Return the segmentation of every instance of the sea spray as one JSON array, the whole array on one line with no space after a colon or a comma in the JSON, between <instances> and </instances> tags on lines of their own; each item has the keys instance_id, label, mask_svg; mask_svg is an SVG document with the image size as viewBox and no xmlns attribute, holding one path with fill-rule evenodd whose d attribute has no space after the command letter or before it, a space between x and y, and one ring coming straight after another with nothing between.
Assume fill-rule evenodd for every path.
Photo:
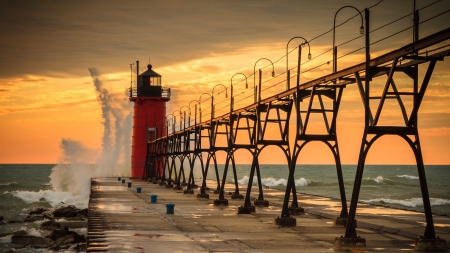
<instances>
[{"instance_id":1,"label":"sea spray","mask_svg":"<svg viewBox=\"0 0 450 253\"><path fill-rule=\"evenodd\" d=\"M128 166L131 152L131 144L132 112L130 102L119 98L112 97L104 86L100 78L99 72L94 68L88 68L90 73L98 96L98 100L101 106L104 130L102 140L102 152L98 162L99 166L98 172L100 176L107 176L124 175L123 167L121 168L117 166L122 158L122 162Z\"/></svg>"},{"instance_id":2,"label":"sea spray","mask_svg":"<svg viewBox=\"0 0 450 253\"><path fill-rule=\"evenodd\" d=\"M102 82L98 71L94 68L89 68L102 113L103 134L100 154L94 150L88 149L79 142L71 139L62 139L60 147L63 153L60 163L53 168L50 177L54 195L49 191L41 191L35 194L37 196L43 196L53 207L62 204L72 204L78 207L86 207L88 202L90 183L90 179L94 177L123 176L130 176L130 171L129 166L130 162L131 146L132 108L129 101L111 96L109 92L104 86Z\"/></svg>"}]
</instances>

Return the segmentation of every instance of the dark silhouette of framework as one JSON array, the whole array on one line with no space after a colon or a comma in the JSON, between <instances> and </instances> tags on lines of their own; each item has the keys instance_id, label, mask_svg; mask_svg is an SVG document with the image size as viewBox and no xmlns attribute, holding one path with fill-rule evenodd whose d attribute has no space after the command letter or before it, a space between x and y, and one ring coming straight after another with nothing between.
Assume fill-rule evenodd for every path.
<instances>
[{"instance_id":1,"label":"dark silhouette of framework","mask_svg":"<svg viewBox=\"0 0 450 253\"><path fill-rule=\"evenodd\" d=\"M256 211L251 203L250 195L255 174L258 182L259 195L254 205L268 205L264 198L259 165L259 155L263 149L269 146L278 146L286 156L288 178L281 216L275 219L276 224L283 226L293 226L297 223L291 215L302 211L297 199L294 178L295 171L299 156L305 145L311 142L324 142L332 152L335 162L342 206L338 223L346 225L345 236L336 239L335 247L343 246L365 244L365 239L357 236L355 225L355 218L366 157L373 143L384 135L394 135L403 138L410 146L415 156L424 206L426 222L425 232L419 240L442 240L436 238L431 210L417 123L419 109L436 63L450 55L450 50L441 50L437 54L423 56L418 54L419 50L427 49L443 41L450 39L450 29L446 29L419 40L417 26L415 32L415 42L370 60L370 35L366 32L366 61L362 63L296 86L269 98L260 99L255 103L243 108L235 110L230 105L230 112L219 117L215 117L212 111L210 120L186 127L186 116L179 130L149 143L148 157L152 160L164 165L164 172L154 174L157 178L171 186L174 181L178 190L184 183L187 187L185 193L193 193L194 181L194 166L196 160L200 162L202 174L202 183L198 197L208 198L206 180L209 164L214 163L219 197L213 202L218 205L228 204L224 194L224 189L229 167L231 165L235 184L234 198L242 198L239 192L234 153L241 148L253 154L249 180L243 206L239 208L239 213L247 213ZM365 109L364 129L350 207L348 211L345 194L336 129L338 112L344 88L352 83L358 86ZM404 125L380 125L380 118L385 108L384 104L387 99L397 101ZM325 131L320 134L312 134L308 133L310 119L314 113L322 117ZM412 91L403 91L398 88L393 77L399 72L406 74L412 80ZM216 154L219 150L227 153L221 183L219 178ZM371 94L371 80L386 77L384 88L380 94ZM295 140L292 148L289 140L289 125L292 112L296 115ZM271 140L266 134L269 127L279 128L279 136ZM428 65L424 80L419 80L418 70L419 65ZM408 113L403 102L405 97L412 98L412 110ZM186 182L183 163L187 158L190 166L188 181ZM366 28L369 32L369 11L365 10ZM202 152L207 154L206 166L203 166ZM372 108L370 101L378 101L378 108ZM217 138L224 138L225 142L219 143ZM177 172L176 160L181 161ZM261 86L261 72L259 81Z\"/></svg>"}]
</instances>

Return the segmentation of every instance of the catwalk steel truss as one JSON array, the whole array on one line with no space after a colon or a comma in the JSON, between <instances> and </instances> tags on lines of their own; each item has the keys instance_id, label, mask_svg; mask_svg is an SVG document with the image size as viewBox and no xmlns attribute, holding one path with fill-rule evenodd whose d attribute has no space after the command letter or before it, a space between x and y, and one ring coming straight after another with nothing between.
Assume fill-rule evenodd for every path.
<instances>
[{"instance_id":1,"label":"catwalk steel truss","mask_svg":"<svg viewBox=\"0 0 450 253\"><path fill-rule=\"evenodd\" d=\"M342 207L338 222L346 226L346 231L342 239L344 243L353 243L359 239L355 229L355 218L366 157L373 143L384 135L396 135L404 139L412 149L416 160L425 212L426 226L423 239L436 239L417 124L418 112L437 61L441 61L450 54L450 50L442 49L433 54L421 55L417 52L430 49L437 44L450 39L450 29L446 29L370 60L370 50L369 33L366 34L366 61L362 63L296 86L278 94L264 99L259 98L257 102L246 107L234 110L232 97L230 112L218 117L214 117L214 106L211 107L211 119L197 123L197 114L194 125L187 126L188 118L184 117L180 125L181 130L149 142L148 155L161 169L154 176L168 186L178 189L185 184L186 188L185 193L193 193L194 181L194 169L196 162L200 164L202 181L198 197L208 198L206 181L209 166L213 163L216 175L216 192L220 196L213 202L217 205L225 205L229 203L225 196L224 189L228 171L231 165L235 187L232 198L243 198L239 191L235 162L235 152L240 149L249 151L252 156L252 163L249 173L249 180L243 206L239 207L239 213L255 212L254 205L269 205L264 198L259 162L259 155L263 149L269 146L279 147L286 156L287 171L287 183L281 216L275 219L276 224L283 226L295 226L297 220L290 215L303 211L297 200L294 176L299 155L307 143L314 142L324 142L332 152L335 162ZM338 114L344 88L355 83L359 90L365 110L364 129L350 206L347 208L336 127ZM380 125L380 116L383 112L386 99L396 101L401 111L401 125ZM411 91L402 91L394 80L395 74L400 72L411 78ZM323 130L320 134L310 134L310 118L315 114L322 118ZM225 167L220 181L216 155L219 151L226 152ZM371 83L374 78L379 79L385 78L384 86L380 94L373 94ZM255 174L259 191L259 195L252 205L250 195ZM428 64L424 79L419 80L418 67ZM407 96L412 102L412 110L407 112L404 101ZM274 137L267 134L269 128L278 129L278 136ZM184 164L187 160L189 165L189 175L186 183ZM366 9L366 27L369 31L368 18L369 14ZM293 142L289 130L294 126ZM207 154L205 167L202 154ZM295 118L296 124L290 124L291 118ZM258 78L261 86L261 70ZM378 107L372 107L376 102Z\"/></svg>"}]
</instances>

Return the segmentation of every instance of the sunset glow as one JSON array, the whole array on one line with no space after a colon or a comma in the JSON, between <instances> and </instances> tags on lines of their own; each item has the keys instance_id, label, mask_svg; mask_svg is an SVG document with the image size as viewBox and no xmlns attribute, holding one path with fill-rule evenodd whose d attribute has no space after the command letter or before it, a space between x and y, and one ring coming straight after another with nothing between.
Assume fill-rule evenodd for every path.
<instances>
[{"instance_id":1,"label":"sunset glow","mask_svg":"<svg viewBox=\"0 0 450 253\"><path fill-rule=\"evenodd\" d=\"M167 105L167 114L198 99L202 93L211 93L216 83L230 87L232 75L242 73L247 76L249 88L245 88L244 76L234 76L235 109L253 103L254 65L257 60L264 57L274 62L275 79L271 77L271 68L268 61L260 61L255 69L263 69L263 97L272 96L286 89L286 43L294 36L314 37L332 29L334 11L345 5L353 5L362 10L380 1L373 0L363 2L354 0L336 1L327 0L320 3L305 1L289 1L283 4L276 4L269 1L245 3L237 1L217 2L201 1L194 3L179 1L167 4L158 1L142 2L143 8L129 7L128 11L122 10L122 2L77 3L73 9L66 3L48 3L41 6L34 2L20 14L21 4L7 2L0 11L0 33L7 41L0 42L0 163L58 163L61 156L60 143L63 138L79 141L95 154L100 153L103 129L101 107L88 68L93 67L99 70L102 83L118 104L128 103L127 91L131 83L136 84L135 73L130 71L130 64L140 59L143 70L150 60L156 72L162 75L162 85L172 89L171 101ZM419 127L425 164L450 164L450 60L446 59L437 65L419 112ZM356 164L362 137L364 111L357 85L352 84L345 88L337 125L342 164ZM312 60L307 60L307 47L302 50L301 84L331 73L332 65L326 63L331 60L331 33L310 42ZM367 159L368 164L415 164L414 157L406 143L398 137L383 137L372 149ZM405 0L394 3L385 0L371 10L371 30L412 11L412 1ZM300 163L334 163L331 153L322 144L310 144L300 156ZM375 57L411 42L412 30L407 31L372 46L371 57ZM359 20L354 19L338 28L336 38L339 44L359 35ZM446 13L421 27L421 37L447 28L450 14ZM412 16L370 35L372 42L411 25ZM364 49L339 59L338 70L364 62ZM229 112L229 99L219 87L215 92L216 116ZM260 163L285 163L285 158L275 149L263 151ZM364 46L364 36L339 47L339 56ZM381 118L385 123L399 120L398 106L386 102L389 109ZM422 20L450 7L450 2L444 1L423 11ZM294 40L289 47L289 69L297 67L297 47L302 40ZM394 78L398 87L411 87L411 80L400 74ZM208 97L202 97L203 118L207 120L210 108ZM385 78L372 82L374 94L382 90ZM354 15L351 11L339 13L340 23ZM250 156L244 153L238 163L251 163ZM426 0L417 0L418 9L428 4ZM191 15L191 7L201 10L199 15ZM420 79L424 76L425 67L420 67ZM406 5L403 11L397 8L400 4ZM219 154L219 161L224 161L223 154ZM408 111L411 103L405 102ZM272 151L274 156L264 156Z\"/></svg>"}]
</instances>

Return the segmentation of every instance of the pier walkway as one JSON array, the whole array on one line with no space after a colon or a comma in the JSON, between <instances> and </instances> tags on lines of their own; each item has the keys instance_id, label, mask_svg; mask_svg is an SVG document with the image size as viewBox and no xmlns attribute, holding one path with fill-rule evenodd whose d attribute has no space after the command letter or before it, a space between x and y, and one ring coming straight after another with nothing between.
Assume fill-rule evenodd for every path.
<instances>
[{"instance_id":1,"label":"pier walkway","mask_svg":"<svg viewBox=\"0 0 450 253\"><path fill-rule=\"evenodd\" d=\"M280 213L285 192L274 189L265 189L265 196L271 205L267 207L256 207L256 212L251 214L237 214L237 208L245 203L243 199L229 199L228 206L214 206L213 201L219 195L210 193L210 199L197 199L195 194L184 194L162 186L136 179L128 179L123 183L115 178L94 178L91 182L91 194L89 202L89 215L87 252L107 251L112 252L333 252L334 239L345 234L345 227L333 227L333 218L338 217L341 209L341 200L312 195L298 194L299 202L306 211L303 215L294 216L297 220L297 227L274 227L274 220ZM358 235L367 239L367 251L396 252L413 251L415 239L424 233L425 218L423 213L360 203L356 218ZM450 216L434 215L436 234L447 241L447 248L450 248ZM175 203L174 214L167 214L166 203ZM230 194L235 185L225 184L225 194ZM157 195L157 203L151 203L150 195ZM136 192L137 185L143 189L141 193ZM132 188L127 188L128 182L132 182Z\"/></svg>"}]
</instances>

